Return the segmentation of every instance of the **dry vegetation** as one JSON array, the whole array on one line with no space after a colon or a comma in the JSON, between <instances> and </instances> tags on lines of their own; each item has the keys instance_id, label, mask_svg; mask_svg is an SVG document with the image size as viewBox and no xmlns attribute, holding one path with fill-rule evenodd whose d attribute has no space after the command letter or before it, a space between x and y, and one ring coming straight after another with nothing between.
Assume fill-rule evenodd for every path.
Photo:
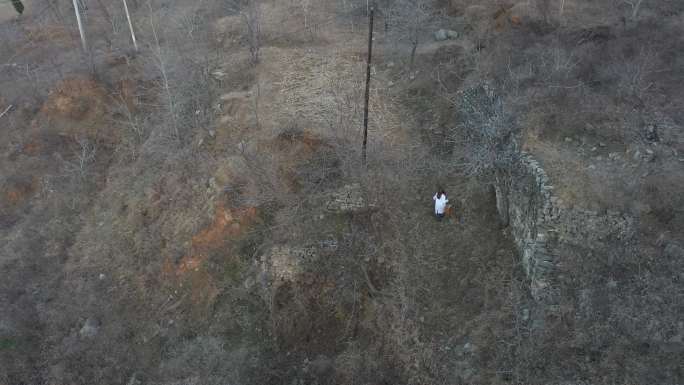
<instances>
[{"instance_id":1,"label":"dry vegetation","mask_svg":"<svg viewBox=\"0 0 684 385\"><path fill-rule=\"evenodd\" d=\"M232 0L178 1L128 0L139 50L133 48L123 7L117 2L82 0L89 51L82 52L71 1L32 0L21 18L0 2L0 275L0 384L682 384L683 295L684 119L684 3L673 1L486 0L378 0L367 167L361 164L360 148L368 2L359 0ZM519 149L532 153L549 173L565 205L598 212L614 210L636 217L638 237L631 243L614 240L595 250L568 246L557 274L561 302L548 306L533 301L510 233L497 216L492 182L507 176ZM432 218L430 197L439 186L448 190L455 214L440 223ZM436 42L433 33L442 28L459 36Z\"/></svg>"}]
</instances>

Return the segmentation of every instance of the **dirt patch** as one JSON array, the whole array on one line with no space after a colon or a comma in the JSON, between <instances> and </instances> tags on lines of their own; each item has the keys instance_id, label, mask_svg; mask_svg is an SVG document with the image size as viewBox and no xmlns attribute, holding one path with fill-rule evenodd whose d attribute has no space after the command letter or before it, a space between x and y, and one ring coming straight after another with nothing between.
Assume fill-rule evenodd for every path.
<instances>
[{"instance_id":1,"label":"dirt patch","mask_svg":"<svg viewBox=\"0 0 684 385\"><path fill-rule=\"evenodd\" d=\"M310 160L316 153L330 148L330 145L324 140L318 136L306 131L295 128L287 129L281 133L271 142L266 144L264 147L268 147L268 151L275 151L288 159L297 163Z\"/></svg>"},{"instance_id":2,"label":"dirt patch","mask_svg":"<svg viewBox=\"0 0 684 385\"><path fill-rule=\"evenodd\" d=\"M242 238L250 228L258 219L258 212L256 207L250 207L234 209L226 207L225 203L220 203L216 208L213 222L206 228L192 238L192 254L204 256L211 254L214 251L223 248L229 242Z\"/></svg>"},{"instance_id":3,"label":"dirt patch","mask_svg":"<svg viewBox=\"0 0 684 385\"><path fill-rule=\"evenodd\" d=\"M92 122L101 118L106 112L106 105L107 95L106 91L102 86L92 79L80 77L66 79L50 92L48 99L41 109L40 113L44 118L51 119L66 119L79 122L85 121Z\"/></svg>"},{"instance_id":4,"label":"dirt patch","mask_svg":"<svg viewBox=\"0 0 684 385\"><path fill-rule=\"evenodd\" d=\"M4 197L3 202L10 206L16 206L29 199L36 189L36 184L34 179L29 176L17 176L13 177L10 177L4 184L2 188L2 194Z\"/></svg>"},{"instance_id":5,"label":"dirt patch","mask_svg":"<svg viewBox=\"0 0 684 385\"><path fill-rule=\"evenodd\" d=\"M84 77L77 77L64 80L53 89L31 124L29 137L23 146L23 153L33 156L55 152L63 153L66 148L84 140L90 143L97 143L99 147L112 148L118 141L118 133L112 129L108 121L109 110L108 106L109 100L105 87L92 79Z\"/></svg>"},{"instance_id":6,"label":"dirt patch","mask_svg":"<svg viewBox=\"0 0 684 385\"><path fill-rule=\"evenodd\" d=\"M182 302L187 301L193 310L192 314L200 317L208 311L220 293L221 282L225 275L232 276L236 275L224 270L233 268L237 269L240 264L240 256L233 253L234 243L244 238L246 234L259 219L257 207L231 208L222 202L217 205L212 223L192 237L190 254L181 258L178 263L174 263L170 258L166 258L162 267L162 275L175 291L181 291L183 296Z\"/></svg>"},{"instance_id":7,"label":"dirt patch","mask_svg":"<svg viewBox=\"0 0 684 385\"><path fill-rule=\"evenodd\" d=\"M162 270L162 275L167 284L170 283L175 293L181 292L181 299L179 303L188 305L193 309L192 313L201 317L210 307L214 302L220 292L217 281L210 272L206 263L206 258L202 256L187 256L181 259L179 265L174 265L172 261L167 258L164 263Z\"/></svg>"},{"instance_id":8,"label":"dirt patch","mask_svg":"<svg viewBox=\"0 0 684 385\"><path fill-rule=\"evenodd\" d=\"M138 85L136 81L131 79L122 79L118 84L118 92L119 96L126 107L129 113L134 113L137 109L139 104L138 95Z\"/></svg>"},{"instance_id":9,"label":"dirt patch","mask_svg":"<svg viewBox=\"0 0 684 385\"><path fill-rule=\"evenodd\" d=\"M70 32L65 26L57 25L34 25L25 27L25 32L30 40L35 43L39 43L48 42L52 44L58 43L64 46L75 47L78 45L78 40L73 37Z\"/></svg>"}]
</instances>

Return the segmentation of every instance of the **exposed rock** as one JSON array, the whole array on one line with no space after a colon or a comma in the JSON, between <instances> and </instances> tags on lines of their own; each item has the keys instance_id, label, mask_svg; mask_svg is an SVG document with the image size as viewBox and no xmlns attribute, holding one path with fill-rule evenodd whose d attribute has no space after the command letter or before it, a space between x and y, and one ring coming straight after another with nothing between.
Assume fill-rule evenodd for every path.
<instances>
[{"instance_id":1,"label":"exposed rock","mask_svg":"<svg viewBox=\"0 0 684 385\"><path fill-rule=\"evenodd\" d=\"M656 156L653 150L650 149L646 149L646 154L644 154L643 158L645 162L651 162L655 160Z\"/></svg>"},{"instance_id":2,"label":"exposed rock","mask_svg":"<svg viewBox=\"0 0 684 385\"><path fill-rule=\"evenodd\" d=\"M331 194L326 205L327 210L339 213L363 211L372 207L366 200L360 185L358 184L352 184L350 185L346 185Z\"/></svg>"},{"instance_id":3,"label":"exposed rock","mask_svg":"<svg viewBox=\"0 0 684 385\"><path fill-rule=\"evenodd\" d=\"M684 249L677 244L675 243L670 243L665 247L664 252L665 256L671 258L684 258Z\"/></svg>"},{"instance_id":4,"label":"exposed rock","mask_svg":"<svg viewBox=\"0 0 684 385\"><path fill-rule=\"evenodd\" d=\"M263 290L277 290L283 283L296 281L297 277L302 273L302 266L316 258L316 250L311 247L293 247L286 245L280 245L274 247L266 254L260 258L260 267L261 271L259 275L260 283Z\"/></svg>"},{"instance_id":5,"label":"exposed rock","mask_svg":"<svg viewBox=\"0 0 684 385\"><path fill-rule=\"evenodd\" d=\"M442 29L440 29L434 33L434 37L436 41L444 41L450 39L456 39L460 36L459 35L457 31Z\"/></svg>"},{"instance_id":6,"label":"exposed rock","mask_svg":"<svg viewBox=\"0 0 684 385\"><path fill-rule=\"evenodd\" d=\"M649 124L644 130L644 136L647 141L654 142L658 142L659 138L657 130L657 126L653 124Z\"/></svg>"},{"instance_id":7,"label":"exposed rock","mask_svg":"<svg viewBox=\"0 0 684 385\"><path fill-rule=\"evenodd\" d=\"M563 248L569 246L593 250L609 247L617 241L624 245L629 244L635 235L634 219L622 213L611 211L603 213L577 208L567 207L561 199L553 195L553 188L547 175L537 161L527 154L522 153L515 170L516 177L504 182L508 185L495 191L506 195L503 199L507 200L509 222L512 234L522 257L523 268L530 281L531 295L538 301L553 301L554 292L552 278L559 256L564 255Z\"/></svg>"},{"instance_id":8,"label":"exposed rock","mask_svg":"<svg viewBox=\"0 0 684 385\"><path fill-rule=\"evenodd\" d=\"M444 29L440 29L434 33L434 37L436 41L443 41L448 39L447 31Z\"/></svg>"},{"instance_id":9,"label":"exposed rock","mask_svg":"<svg viewBox=\"0 0 684 385\"><path fill-rule=\"evenodd\" d=\"M316 376L323 377L329 376L332 372L334 367L333 368L333 363L331 359L323 355L319 355L310 363L310 367L312 371Z\"/></svg>"},{"instance_id":10,"label":"exposed rock","mask_svg":"<svg viewBox=\"0 0 684 385\"><path fill-rule=\"evenodd\" d=\"M530 310L526 308L524 308L521 313L521 318L524 323L530 319Z\"/></svg>"},{"instance_id":11,"label":"exposed rock","mask_svg":"<svg viewBox=\"0 0 684 385\"><path fill-rule=\"evenodd\" d=\"M85 322L81 329L80 328L79 335L83 338L91 338L97 335L99 331L100 326L98 321L90 316Z\"/></svg>"}]
</instances>

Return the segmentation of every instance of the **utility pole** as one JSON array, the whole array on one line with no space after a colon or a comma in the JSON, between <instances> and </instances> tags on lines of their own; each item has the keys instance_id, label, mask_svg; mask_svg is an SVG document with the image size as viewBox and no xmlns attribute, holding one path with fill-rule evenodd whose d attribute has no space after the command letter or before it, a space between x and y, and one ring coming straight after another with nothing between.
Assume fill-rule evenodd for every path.
<instances>
[{"instance_id":1,"label":"utility pole","mask_svg":"<svg viewBox=\"0 0 684 385\"><path fill-rule=\"evenodd\" d=\"M368 127L369 101L370 91L371 69L372 50L373 38L373 29L374 11L374 7L371 6L369 16L369 28L368 49L368 53L366 77L365 99L364 116L364 129L362 151L362 159L364 166L366 162L367 145Z\"/></svg>"},{"instance_id":2,"label":"utility pole","mask_svg":"<svg viewBox=\"0 0 684 385\"><path fill-rule=\"evenodd\" d=\"M78 0L73 0L73 4L76 15L82 45L84 52L87 52L87 46L85 34L82 23L81 18L80 12L78 4Z\"/></svg>"},{"instance_id":3,"label":"utility pole","mask_svg":"<svg viewBox=\"0 0 684 385\"><path fill-rule=\"evenodd\" d=\"M133 43L136 53L138 49L136 38L128 8L126 0L123 0L124 8L128 23Z\"/></svg>"}]
</instances>

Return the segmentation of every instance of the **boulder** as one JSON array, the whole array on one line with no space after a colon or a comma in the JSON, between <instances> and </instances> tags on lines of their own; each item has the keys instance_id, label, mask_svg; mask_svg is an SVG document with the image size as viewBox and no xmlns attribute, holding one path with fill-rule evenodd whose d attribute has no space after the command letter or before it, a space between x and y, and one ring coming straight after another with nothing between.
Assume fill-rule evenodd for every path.
<instances>
[{"instance_id":1,"label":"boulder","mask_svg":"<svg viewBox=\"0 0 684 385\"><path fill-rule=\"evenodd\" d=\"M436 41L444 41L450 39L457 39L459 36L458 32L453 30L440 29L434 33L434 37Z\"/></svg>"},{"instance_id":2,"label":"boulder","mask_svg":"<svg viewBox=\"0 0 684 385\"><path fill-rule=\"evenodd\" d=\"M440 29L434 33L434 37L436 41L443 41L448 39L448 35L446 30L444 29Z\"/></svg>"},{"instance_id":3,"label":"boulder","mask_svg":"<svg viewBox=\"0 0 684 385\"><path fill-rule=\"evenodd\" d=\"M459 35L457 31L450 30L447 30L446 32L448 39L456 39L460 36Z\"/></svg>"},{"instance_id":4,"label":"boulder","mask_svg":"<svg viewBox=\"0 0 684 385\"><path fill-rule=\"evenodd\" d=\"M326 378L332 374L334 368L332 360L326 356L322 355L318 355L310 364L310 368L311 368L314 374L320 378Z\"/></svg>"},{"instance_id":5,"label":"boulder","mask_svg":"<svg viewBox=\"0 0 684 385\"><path fill-rule=\"evenodd\" d=\"M644 133L645 139L650 142L658 142L659 138L657 130L657 126L653 124L651 124L646 127L645 126Z\"/></svg>"},{"instance_id":6,"label":"boulder","mask_svg":"<svg viewBox=\"0 0 684 385\"><path fill-rule=\"evenodd\" d=\"M362 211L371 208L371 205L366 200L360 185L357 183L354 184L346 185L331 193L326 204L327 210L338 213L345 213Z\"/></svg>"},{"instance_id":7,"label":"boulder","mask_svg":"<svg viewBox=\"0 0 684 385\"><path fill-rule=\"evenodd\" d=\"M670 243L665 247L664 252L665 256L671 258L683 258L684 256L684 248L675 243Z\"/></svg>"},{"instance_id":8,"label":"boulder","mask_svg":"<svg viewBox=\"0 0 684 385\"><path fill-rule=\"evenodd\" d=\"M100 325L96 319L89 317L85 322L81 329L80 328L79 335L83 338L90 338L94 337L98 334Z\"/></svg>"}]
</instances>

